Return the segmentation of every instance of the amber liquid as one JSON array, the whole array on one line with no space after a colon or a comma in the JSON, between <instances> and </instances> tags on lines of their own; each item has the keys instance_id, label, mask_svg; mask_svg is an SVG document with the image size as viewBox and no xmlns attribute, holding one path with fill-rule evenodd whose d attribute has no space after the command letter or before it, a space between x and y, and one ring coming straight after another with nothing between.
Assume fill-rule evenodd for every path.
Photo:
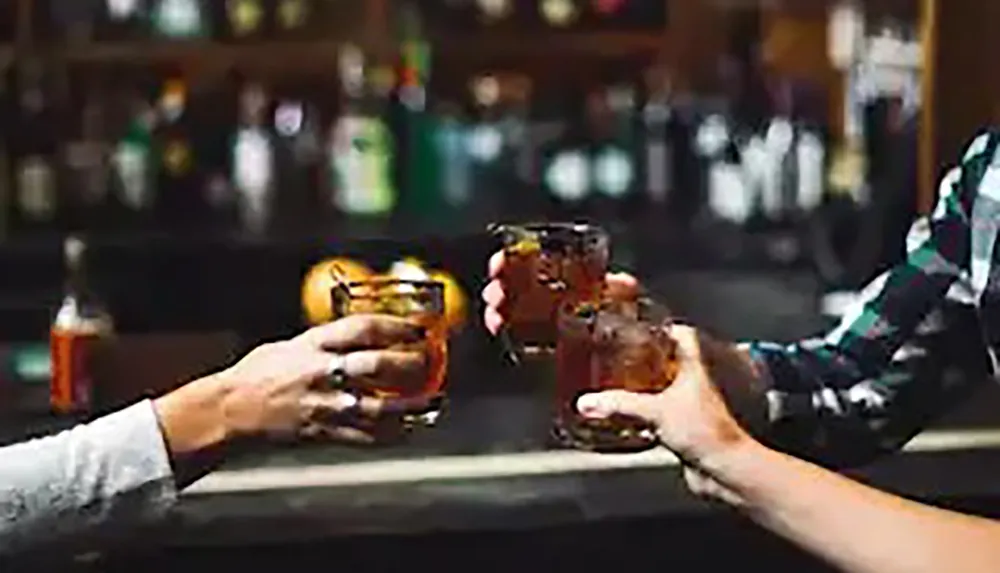
<instances>
[{"instance_id":1,"label":"amber liquid","mask_svg":"<svg viewBox=\"0 0 1000 573\"><path fill-rule=\"evenodd\" d=\"M95 382L94 365L94 356L100 344L106 339L100 331L86 332L53 329L50 334L51 373L50 392L50 405L54 412L63 414L88 412L92 406Z\"/></svg>"},{"instance_id":2,"label":"amber liquid","mask_svg":"<svg viewBox=\"0 0 1000 573\"><path fill-rule=\"evenodd\" d=\"M608 253L600 249L589 253L555 252L540 250L521 252L510 248L505 254L504 280L506 284L509 309L508 314L507 333L515 347L514 351L524 356L549 356L554 352L558 335L557 321L560 309L565 306L586 302L597 302L601 296L608 264Z\"/></svg>"},{"instance_id":3,"label":"amber liquid","mask_svg":"<svg viewBox=\"0 0 1000 573\"><path fill-rule=\"evenodd\" d=\"M334 315L343 316L354 314L390 314L402 317L426 327L426 335L423 341L395 347L396 349L421 351L425 357L426 372L423 385L417 386L404 386L380 385L376 388L360 385L351 387L352 391L381 398L431 398L443 394L446 381L448 365L448 326L438 302L424 301L419 293L412 294L385 292L377 284L373 287L355 287L351 298L344 300L334 299ZM404 416L402 422L406 428L434 426L440 414L440 409L431 409L420 414Z\"/></svg>"},{"instance_id":4,"label":"amber liquid","mask_svg":"<svg viewBox=\"0 0 1000 573\"><path fill-rule=\"evenodd\" d=\"M447 329L439 325L437 326L428 325L428 329L426 337L423 341L408 345L396 347L400 350L409 350L422 351L426 361L426 376L423 386L415 388L411 386L405 387L379 386L379 392L384 396L412 397L429 396L440 393L445 385L448 361Z\"/></svg>"},{"instance_id":5,"label":"amber liquid","mask_svg":"<svg viewBox=\"0 0 1000 573\"><path fill-rule=\"evenodd\" d=\"M605 452L632 452L646 450L658 444L655 430L642 420L620 415L599 419L582 416L576 409L576 400L584 394L612 389L654 393L664 390L674 378L678 368L675 343L664 330L652 331L642 343L626 344L601 340L581 325L577 328L564 326L556 349L556 403L554 436L561 445L587 450Z\"/></svg>"}]
</instances>

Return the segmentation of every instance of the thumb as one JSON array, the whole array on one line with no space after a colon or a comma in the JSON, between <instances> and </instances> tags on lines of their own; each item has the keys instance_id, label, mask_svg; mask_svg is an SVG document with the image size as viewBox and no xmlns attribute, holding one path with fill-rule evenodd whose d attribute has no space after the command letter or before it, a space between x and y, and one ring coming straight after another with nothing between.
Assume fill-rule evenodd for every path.
<instances>
[{"instance_id":1,"label":"thumb","mask_svg":"<svg viewBox=\"0 0 1000 573\"><path fill-rule=\"evenodd\" d=\"M622 390L612 390L584 395L577 399L577 409L583 416L598 418L605 418L616 414L636 417L651 422L656 421L660 416L660 407L657 395L636 393Z\"/></svg>"},{"instance_id":2,"label":"thumb","mask_svg":"<svg viewBox=\"0 0 1000 573\"><path fill-rule=\"evenodd\" d=\"M640 292L640 285L636 278L629 274L625 273L609 273L606 277L606 284L608 291L607 296L613 300L624 301L632 300L639 296Z\"/></svg>"}]
</instances>

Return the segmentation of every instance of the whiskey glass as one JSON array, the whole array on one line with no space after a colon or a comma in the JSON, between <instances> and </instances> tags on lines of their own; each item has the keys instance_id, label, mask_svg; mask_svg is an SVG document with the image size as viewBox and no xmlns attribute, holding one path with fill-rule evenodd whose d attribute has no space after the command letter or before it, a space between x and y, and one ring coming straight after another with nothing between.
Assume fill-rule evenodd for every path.
<instances>
[{"instance_id":1,"label":"whiskey glass","mask_svg":"<svg viewBox=\"0 0 1000 573\"><path fill-rule=\"evenodd\" d=\"M584 394L614 389L636 392L655 393L662 391L672 382L678 372L677 345L670 332L672 320L666 308L647 299L633 301L602 301L598 303L583 303L564 308L559 317L556 357L556 396L554 436L561 446L600 452L634 452L649 449L659 442L655 429L643 421L628 416L614 415L607 418L594 418L581 415L576 408L576 401Z\"/></svg>"},{"instance_id":2,"label":"whiskey glass","mask_svg":"<svg viewBox=\"0 0 1000 573\"><path fill-rule=\"evenodd\" d=\"M605 276L608 268L610 239L606 231L597 226L584 223L547 222L516 225L497 224L490 227L490 232L502 240L504 257L502 276L505 288L507 321L501 334L509 357L516 362L523 358L548 357L554 354L557 337L557 321L561 306L600 301L605 285Z\"/></svg>"},{"instance_id":3,"label":"whiskey glass","mask_svg":"<svg viewBox=\"0 0 1000 573\"><path fill-rule=\"evenodd\" d=\"M409 350L416 349L422 351L426 358L426 373L424 383L417 387L371 387L347 380L348 391L384 399L403 398L431 398L436 405L431 410L416 414L404 414L403 421L405 429L434 426L440 413L442 401L436 399L443 396L448 364L448 339L449 331L444 310L444 285L441 281L425 280L408 280L392 278L373 278L359 281L338 282L332 289L332 304L333 316L342 317L357 314L386 314L404 318L422 326L426 329L426 335L421 341L396 347Z\"/></svg>"}]
</instances>

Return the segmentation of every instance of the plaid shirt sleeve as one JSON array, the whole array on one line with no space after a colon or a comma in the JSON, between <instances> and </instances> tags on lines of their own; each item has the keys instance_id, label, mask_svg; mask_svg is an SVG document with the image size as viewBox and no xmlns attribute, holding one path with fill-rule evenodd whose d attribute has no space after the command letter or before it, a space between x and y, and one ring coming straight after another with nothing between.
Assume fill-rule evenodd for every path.
<instances>
[{"instance_id":1,"label":"plaid shirt sleeve","mask_svg":"<svg viewBox=\"0 0 1000 573\"><path fill-rule=\"evenodd\" d=\"M1000 132L985 132L970 144L961 162L942 179L935 212L915 222L908 236L906 258L866 287L858 301L848 311L839 325L823 338L783 345L753 341L745 346L762 375L767 399L767 418L761 437L773 446L829 466L850 466L865 463L881 454L898 449L971 388L994 374L993 356L985 343L980 316L982 295L992 266L992 254L1000 212L1000 171L992 167L1000 140Z\"/></svg>"}]
</instances>

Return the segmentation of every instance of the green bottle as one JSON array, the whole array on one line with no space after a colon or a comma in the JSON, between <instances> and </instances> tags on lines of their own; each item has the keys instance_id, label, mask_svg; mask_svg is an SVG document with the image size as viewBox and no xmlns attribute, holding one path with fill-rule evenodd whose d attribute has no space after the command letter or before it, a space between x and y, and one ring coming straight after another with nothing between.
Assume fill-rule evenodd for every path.
<instances>
[{"instance_id":1,"label":"green bottle","mask_svg":"<svg viewBox=\"0 0 1000 573\"><path fill-rule=\"evenodd\" d=\"M333 175L334 204L339 211L348 215L387 217L396 206L397 194L392 179L392 166L394 151L392 134L382 118L376 115L357 110L347 112L337 120L333 130L329 153L330 171Z\"/></svg>"},{"instance_id":2,"label":"green bottle","mask_svg":"<svg viewBox=\"0 0 1000 573\"><path fill-rule=\"evenodd\" d=\"M147 117L140 116L133 119L123 137L117 142L112 155L112 164L120 189L122 203L133 210L138 211L148 209L152 201L153 189L152 183L153 165L151 161L152 154L153 138L151 122Z\"/></svg>"}]
</instances>

